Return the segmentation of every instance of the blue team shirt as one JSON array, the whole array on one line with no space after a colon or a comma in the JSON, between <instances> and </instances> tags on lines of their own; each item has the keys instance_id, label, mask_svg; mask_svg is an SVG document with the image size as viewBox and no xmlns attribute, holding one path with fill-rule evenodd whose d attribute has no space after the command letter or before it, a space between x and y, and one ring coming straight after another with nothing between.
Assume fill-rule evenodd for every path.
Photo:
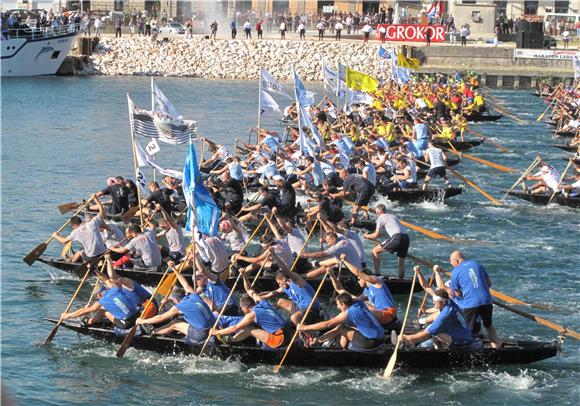
<instances>
[{"instance_id":1,"label":"blue team shirt","mask_svg":"<svg viewBox=\"0 0 580 406\"><path fill-rule=\"evenodd\" d=\"M190 293L184 297L182 301L175 305L178 310L182 313L187 323L196 328L201 330L211 328L215 322L215 317L207 305L199 295L195 293Z\"/></svg>"},{"instance_id":2,"label":"blue team shirt","mask_svg":"<svg viewBox=\"0 0 580 406\"><path fill-rule=\"evenodd\" d=\"M289 288L284 288L285 293L298 307L301 310L307 309L311 302L315 294L314 289L307 283L302 287L291 281L289 284ZM317 298L313 304L313 308L320 309L320 304Z\"/></svg>"},{"instance_id":3,"label":"blue team shirt","mask_svg":"<svg viewBox=\"0 0 580 406\"><path fill-rule=\"evenodd\" d=\"M384 338L384 330L377 319L370 311L363 302L359 300L355 300L352 306L349 307L347 311L348 321L350 325L354 327L365 337L369 339L380 339Z\"/></svg>"},{"instance_id":4,"label":"blue team shirt","mask_svg":"<svg viewBox=\"0 0 580 406\"><path fill-rule=\"evenodd\" d=\"M262 329L272 334L286 326L286 321L281 317L270 303L266 300L261 300L254 306L253 310L256 317L255 324Z\"/></svg>"},{"instance_id":5,"label":"blue team shirt","mask_svg":"<svg viewBox=\"0 0 580 406\"><path fill-rule=\"evenodd\" d=\"M144 288L143 286L136 282L133 282L134 286L133 290L130 290L125 287L122 288L124 293L131 302L134 305L139 309L143 304L143 303L151 297L151 293Z\"/></svg>"},{"instance_id":6,"label":"blue team shirt","mask_svg":"<svg viewBox=\"0 0 580 406\"><path fill-rule=\"evenodd\" d=\"M219 328L222 329L228 328L237 324L243 319L243 316L230 316L222 315L219 320ZM215 317L215 312L214 315Z\"/></svg>"},{"instance_id":7,"label":"blue team shirt","mask_svg":"<svg viewBox=\"0 0 580 406\"><path fill-rule=\"evenodd\" d=\"M397 306L392 296L385 283L382 283L381 287L377 289L374 285L368 284L364 289L363 293L369 300L377 310L383 310Z\"/></svg>"},{"instance_id":8,"label":"blue team shirt","mask_svg":"<svg viewBox=\"0 0 580 406\"><path fill-rule=\"evenodd\" d=\"M493 300L487 283L488 275L483 266L472 260L465 260L452 270L451 283L452 290L457 291L461 291L462 297L458 304L462 309L475 308L483 305L492 304Z\"/></svg>"},{"instance_id":9,"label":"blue team shirt","mask_svg":"<svg viewBox=\"0 0 580 406\"><path fill-rule=\"evenodd\" d=\"M218 280L214 283L210 281L207 282L203 289L203 291L208 298L212 300L215 305L220 308L224 305L230 293L230 289L226 286L222 280L218 278ZM228 304L230 305L234 305L234 299L232 296Z\"/></svg>"},{"instance_id":10,"label":"blue team shirt","mask_svg":"<svg viewBox=\"0 0 580 406\"><path fill-rule=\"evenodd\" d=\"M432 324L428 326L426 330L430 335L434 336L441 333L447 334L451 336L454 344L459 345L466 345L473 342L472 334L462 311L457 304L452 301L448 301L445 307L441 311L439 315Z\"/></svg>"},{"instance_id":11,"label":"blue team shirt","mask_svg":"<svg viewBox=\"0 0 580 406\"><path fill-rule=\"evenodd\" d=\"M116 318L121 320L126 319L134 315L139 311L138 307L134 305L121 288L117 287L112 287L114 288L107 289L99 300L99 304L108 312L112 314Z\"/></svg>"}]
</instances>

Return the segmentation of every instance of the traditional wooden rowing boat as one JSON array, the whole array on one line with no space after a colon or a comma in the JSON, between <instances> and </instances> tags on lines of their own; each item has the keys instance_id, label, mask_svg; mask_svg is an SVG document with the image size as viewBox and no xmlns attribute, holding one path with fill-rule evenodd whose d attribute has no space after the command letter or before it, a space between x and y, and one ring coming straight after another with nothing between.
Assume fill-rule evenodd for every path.
<instances>
[{"instance_id":1,"label":"traditional wooden rowing boat","mask_svg":"<svg viewBox=\"0 0 580 406\"><path fill-rule=\"evenodd\" d=\"M551 193L530 193L519 191L510 191L509 194L516 197L527 201L537 205L547 205L551 197ZM566 197L560 194L556 194L552 200L552 203L575 208L580 208L580 197Z\"/></svg>"},{"instance_id":2,"label":"traditional wooden rowing boat","mask_svg":"<svg viewBox=\"0 0 580 406\"><path fill-rule=\"evenodd\" d=\"M377 188L377 192L388 198L389 200L406 203L414 203L426 201L444 200L463 193L464 189L463 187L429 187L423 191L420 187L397 190L388 190L384 187L379 185Z\"/></svg>"},{"instance_id":3,"label":"traditional wooden rowing boat","mask_svg":"<svg viewBox=\"0 0 580 406\"><path fill-rule=\"evenodd\" d=\"M525 364L542 360L556 356L561 346L559 342L521 341L505 341L500 349L492 349L486 344L482 350L474 352L468 352L419 348L400 348L398 352L397 365L404 368L432 368L469 367L508 364ZM389 342L378 347L376 351L360 352L321 348L307 348L297 345L293 346L285 360L285 365L311 367L345 367L384 368L392 354L393 347ZM225 360L237 360L246 364L259 364L278 365L283 356L285 348L274 350L265 350L258 346L249 344L239 345L215 344L207 348L205 354L210 357ZM198 355L202 346L188 343L182 338L144 335L137 335L132 342L132 346L139 350L175 355L179 354L190 355ZM116 335L112 329L106 326L88 327L75 320L63 321L62 326L79 334L93 337L108 342L119 344L123 341L123 336ZM51 323L57 323L57 319L45 319Z\"/></svg>"},{"instance_id":4,"label":"traditional wooden rowing boat","mask_svg":"<svg viewBox=\"0 0 580 406\"><path fill-rule=\"evenodd\" d=\"M489 115L480 114L476 114L474 115L467 115L463 116L467 119L468 122L494 122L500 120L503 116L502 114L496 115L489 114Z\"/></svg>"},{"instance_id":5,"label":"traditional wooden rowing boat","mask_svg":"<svg viewBox=\"0 0 580 406\"><path fill-rule=\"evenodd\" d=\"M146 286L153 286L157 285L163 275L162 271L150 268L146 269L132 268L134 269L123 269L119 268L115 270L120 276L130 278ZM81 263L75 263L56 257L42 256L37 260L47 265L78 277L82 278L87 269L81 268ZM387 285L392 294L409 294L411 287L412 279L400 279L383 275L383 280ZM351 273L343 272L339 278L344 288L354 294L359 294L361 290L356 278ZM279 287L273 275L266 275L258 278L254 286L259 291L274 290ZM327 283L323 285L321 293L326 294L331 294L333 290L331 283ZM321 278L317 278L308 281L316 290L320 283ZM229 287L233 286L236 277L229 277L224 281ZM243 290L243 286L238 283L237 290ZM421 287L416 285L415 291L421 291Z\"/></svg>"},{"instance_id":6,"label":"traditional wooden rowing boat","mask_svg":"<svg viewBox=\"0 0 580 406\"><path fill-rule=\"evenodd\" d=\"M460 151L468 150L477 146L481 145L484 141L482 140L468 140L464 141L458 140L454 140L456 141L451 141L451 144L455 150ZM439 147L449 148L450 146L448 142L435 142L434 144Z\"/></svg>"},{"instance_id":7,"label":"traditional wooden rowing boat","mask_svg":"<svg viewBox=\"0 0 580 406\"><path fill-rule=\"evenodd\" d=\"M559 144L553 144L550 146L566 151L575 152L577 148L578 147L572 146L568 143L563 145Z\"/></svg>"}]
</instances>

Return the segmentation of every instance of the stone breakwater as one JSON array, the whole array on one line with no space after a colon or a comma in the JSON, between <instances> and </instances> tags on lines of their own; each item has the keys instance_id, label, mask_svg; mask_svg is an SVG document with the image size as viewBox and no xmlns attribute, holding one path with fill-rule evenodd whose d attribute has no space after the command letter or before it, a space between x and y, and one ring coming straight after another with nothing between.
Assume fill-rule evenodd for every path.
<instances>
[{"instance_id":1,"label":"stone breakwater","mask_svg":"<svg viewBox=\"0 0 580 406\"><path fill-rule=\"evenodd\" d=\"M255 40L217 40L170 38L166 41L153 41L149 38L106 38L98 44L81 74L90 75L144 75L205 78L212 79L258 79L260 67L266 68L279 80L291 80L291 64L295 65L297 71L304 81L322 81L322 59L335 70L338 62L345 64L352 68L380 78L384 76L382 72L378 55L379 44L366 44L362 42Z\"/></svg>"}]
</instances>

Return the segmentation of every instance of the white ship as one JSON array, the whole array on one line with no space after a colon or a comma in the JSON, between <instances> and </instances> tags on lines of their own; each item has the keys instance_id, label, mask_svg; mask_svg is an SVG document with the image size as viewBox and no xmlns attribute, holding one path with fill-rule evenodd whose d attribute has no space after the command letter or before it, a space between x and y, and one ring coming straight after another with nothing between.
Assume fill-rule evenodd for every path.
<instances>
[{"instance_id":1,"label":"white ship","mask_svg":"<svg viewBox=\"0 0 580 406\"><path fill-rule=\"evenodd\" d=\"M50 28L42 29L10 30L7 37L2 36L0 43L0 64L2 77L21 76L51 75L56 73L70 50L79 31L69 31L67 26L60 29Z\"/></svg>"}]
</instances>

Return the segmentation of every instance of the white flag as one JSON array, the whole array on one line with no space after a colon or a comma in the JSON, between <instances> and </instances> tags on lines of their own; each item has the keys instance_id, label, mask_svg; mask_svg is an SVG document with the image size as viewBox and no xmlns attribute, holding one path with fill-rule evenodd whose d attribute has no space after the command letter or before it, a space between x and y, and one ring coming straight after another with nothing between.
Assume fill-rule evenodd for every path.
<instances>
[{"instance_id":1,"label":"white flag","mask_svg":"<svg viewBox=\"0 0 580 406\"><path fill-rule=\"evenodd\" d=\"M153 168L163 175L170 176L177 179L183 179L183 173L172 169L164 168L152 161L152 160L145 152L139 143L135 142L135 149L138 167L144 167L149 166Z\"/></svg>"},{"instance_id":2,"label":"white flag","mask_svg":"<svg viewBox=\"0 0 580 406\"><path fill-rule=\"evenodd\" d=\"M272 110L275 111L279 113L281 112L279 106L272 96L265 91L264 90L260 90L261 94L260 101L260 116L268 110Z\"/></svg>"},{"instance_id":3,"label":"white flag","mask_svg":"<svg viewBox=\"0 0 580 406\"><path fill-rule=\"evenodd\" d=\"M152 156L160 152L160 148L158 143L157 143L156 139L152 139L146 146L146 150L149 155Z\"/></svg>"},{"instance_id":4,"label":"white flag","mask_svg":"<svg viewBox=\"0 0 580 406\"><path fill-rule=\"evenodd\" d=\"M180 113L176 109L173 105L153 81L153 76L151 79L152 97L153 101L154 111L162 112L171 116L176 119L181 119L182 117Z\"/></svg>"},{"instance_id":5,"label":"white flag","mask_svg":"<svg viewBox=\"0 0 580 406\"><path fill-rule=\"evenodd\" d=\"M277 93L285 96L291 98L285 89L284 86L274 79L272 75L265 69L261 69L260 80L260 88L265 91Z\"/></svg>"},{"instance_id":6,"label":"white flag","mask_svg":"<svg viewBox=\"0 0 580 406\"><path fill-rule=\"evenodd\" d=\"M349 90L347 93L348 97L348 104L365 104L369 105L373 103L374 102L374 98L369 95L368 93L360 91L353 90Z\"/></svg>"}]
</instances>

